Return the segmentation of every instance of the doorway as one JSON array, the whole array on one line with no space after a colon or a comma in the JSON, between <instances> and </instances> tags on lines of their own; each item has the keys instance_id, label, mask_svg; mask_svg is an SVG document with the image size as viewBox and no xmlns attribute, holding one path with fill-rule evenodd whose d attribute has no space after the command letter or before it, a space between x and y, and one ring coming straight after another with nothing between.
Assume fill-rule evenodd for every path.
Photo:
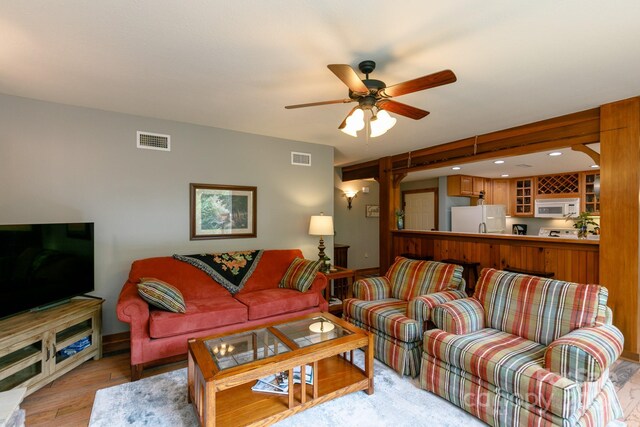
<instances>
[{"instance_id":1,"label":"doorway","mask_svg":"<svg viewBox=\"0 0 640 427\"><path fill-rule=\"evenodd\" d=\"M437 230L438 218L438 188L425 188L427 189L407 190L402 192L405 225L405 229L429 231Z\"/></svg>"}]
</instances>

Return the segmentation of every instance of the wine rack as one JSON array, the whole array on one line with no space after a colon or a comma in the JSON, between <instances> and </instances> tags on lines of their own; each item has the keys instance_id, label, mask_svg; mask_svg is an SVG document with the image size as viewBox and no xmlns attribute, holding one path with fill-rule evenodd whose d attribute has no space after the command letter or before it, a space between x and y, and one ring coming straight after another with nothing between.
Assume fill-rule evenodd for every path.
<instances>
[{"instance_id":1,"label":"wine rack","mask_svg":"<svg viewBox=\"0 0 640 427\"><path fill-rule=\"evenodd\" d=\"M538 176L537 187L537 195L543 196L546 195L562 195L574 193L575 194L579 193L580 184L579 173L570 173L572 174Z\"/></svg>"}]
</instances>

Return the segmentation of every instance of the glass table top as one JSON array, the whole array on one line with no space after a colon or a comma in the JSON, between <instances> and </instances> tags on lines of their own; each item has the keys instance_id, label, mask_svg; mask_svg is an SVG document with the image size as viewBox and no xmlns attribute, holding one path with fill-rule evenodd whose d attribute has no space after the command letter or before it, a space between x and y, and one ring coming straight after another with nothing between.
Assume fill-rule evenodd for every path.
<instances>
[{"instance_id":1,"label":"glass table top","mask_svg":"<svg viewBox=\"0 0 640 427\"><path fill-rule=\"evenodd\" d=\"M300 348L346 336L353 333L332 322L322 316L318 316L311 318L303 319L274 326L274 328L280 331L289 339L297 344Z\"/></svg>"},{"instance_id":2,"label":"glass table top","mask_svg":"<svg viewBox=\"0 0 640 427\"><path fill-rule=\"evenodd\" d=\"M312 317L284 323L268 328L262 328L218 338L209 339L204 341L205 346L220 370L242 365L295 350L283 342L274 332L275 330L292 342L299 348L310 346L352 334L352 332L330 321L322 316Z\"/></svg>"},{"instance_id":3,"label":"glass table top","mask_svg":"<svg viewBox=\"0 0 640 427\"><path fill-rule=\"evenodd\" d=\"M273 356L291 351L291 349L285 344L267 328L257 329L258 330L249 331L220 338L216 338L203 341L206 347L220 370L226 369L237 366L260 360Z\"/></svg>"}]
</instances>

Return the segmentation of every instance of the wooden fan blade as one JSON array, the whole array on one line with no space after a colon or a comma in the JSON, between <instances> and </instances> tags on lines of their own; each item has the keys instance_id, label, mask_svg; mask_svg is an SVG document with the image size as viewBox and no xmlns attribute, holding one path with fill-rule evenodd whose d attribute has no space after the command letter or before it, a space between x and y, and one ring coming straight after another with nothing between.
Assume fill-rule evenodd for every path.
<instances>
[{"instance_id":1,"label":"wooden fan blade","mask_svg":"<svg viewBox=\"0 0 640 427\"><path fill-rule=\"evenodd\" d=\"M285 109L291 109L308 107L315 106L334 104L345 103L355 102L355 100L351 99L341 99L339 100L324 101L302 104L293 105L285 106Z\"/></svg>"},{"instance_id":2,"label":"wooden fan blade","mask_svg":"<svg viewBox=\"0 0 640 427\"><path fill-rule=\"evenodd\" d=\"M353 92L365 94L369 94L369 89L358 76L351 66L344 64L329 64L327 67Z\"/></svg>"},{"instance_id":3,"label":"wooden fan blade","mask_svg":"<svg viewBox=\"0 0 640 427\"><path fill-rule=\"evenodd\" d=\"M439 72L401 83L383 89L383 96L394 97L427 89L455 82L457 79L454 73L450 70L444 70Z\"/></svg>"},{"instance_id":4,"label":"wooden fan blade","mask_svg":"<svg viewBox=\"0 0 640 427\"><path fill-rule=\"evenodd\" d=\"M350 111L344 119L338 128L338 129L342 129L345 128L347 119L358 107L359 109L359 105L351 109Z\"/></svg>"},{"instance_id":5,"label":"wooden fan blade","mask_svg":"<svg viewBox=\"0 0 640 427\"><path fill-rule=\"evenodd\" d=\"M424 110L391 100L380 100L377 104L378 107L384 110L405 116L415 120L421 119L429 114L429 112Z\"/></svg>"}]
</instances>

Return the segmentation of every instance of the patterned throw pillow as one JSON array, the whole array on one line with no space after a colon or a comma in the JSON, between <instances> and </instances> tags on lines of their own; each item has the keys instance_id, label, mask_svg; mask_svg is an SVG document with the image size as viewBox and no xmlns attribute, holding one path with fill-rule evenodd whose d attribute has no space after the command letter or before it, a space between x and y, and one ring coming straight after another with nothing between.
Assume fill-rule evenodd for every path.
<instances>
[{"instance_id":1,"label":"patterned throw pillow","mask_svg":"<svg viewBox=\"0 0 640 427\"><path fill-rule=\"evenodd\" d=\"M141 281L137 286L139 295L150 304L158 308L168 311L179 313L186 313L186 306L182 295L178 289L167 283L154 278L142 278Z\"/></svg>"},{"instance_id":2,"label":"patterned throw pillow","mask_svg":"<svg viewBox=\"0 0 640 427\"><path fill-rule=\"evenodd\" d=\"M321 265L322 261L312 261L299 258L295 258L292 262L281 280L279 286L281 288L296 289L302 292L306 292L311 286Z\"/></svg>"}]
</instances>

